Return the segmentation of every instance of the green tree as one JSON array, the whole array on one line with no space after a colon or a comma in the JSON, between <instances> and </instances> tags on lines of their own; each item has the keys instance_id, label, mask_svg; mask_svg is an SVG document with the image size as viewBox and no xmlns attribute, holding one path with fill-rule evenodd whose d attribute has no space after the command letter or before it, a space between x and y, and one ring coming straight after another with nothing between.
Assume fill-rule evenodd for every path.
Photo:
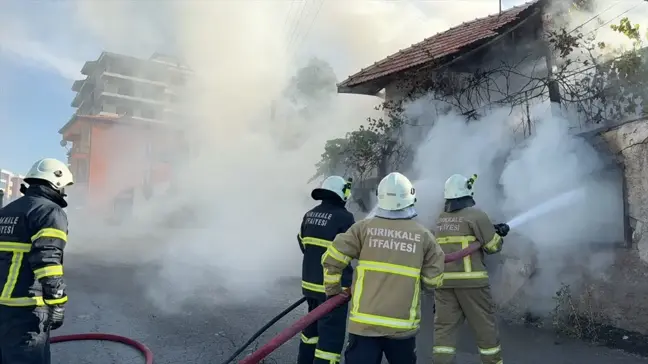
<instances>
[{"instance_id":1,"label":"green tree","mask_svg":"<svg viewBox=\"0 0 648 364\"><path fill-rule=\"evenodd\" d=\"M384 116L377 118L367 118L366 123L357 129L346 134L345 138L340 138L327 141L321 159L316 165L317 171L312 180L332 174L344 174L354 178L354 185L361 185L369 179L381 178L391 170L398 167L409 155L409 149L402 140L402 127L404 123L402 115L402 108L401 103L385 102L376 107L376 110L384 112Z\"/></svg>"}]
</instances>

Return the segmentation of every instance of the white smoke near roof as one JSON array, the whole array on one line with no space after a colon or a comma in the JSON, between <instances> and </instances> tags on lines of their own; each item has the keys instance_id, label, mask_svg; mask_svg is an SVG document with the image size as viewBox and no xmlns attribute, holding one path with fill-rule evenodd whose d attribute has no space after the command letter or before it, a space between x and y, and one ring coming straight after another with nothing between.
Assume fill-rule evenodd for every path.
<instances>
[{"instance_id":1,"label":"white smoke near roof","mask_svg":"<svg viewBox=\"0 0 648 364\"><path fill-rule=\"evenodd\" d=\"M450 175L458 173L468 176L475 173L479 176L475 188L475 199L478 207L487 212L494 223L505 222L563 193L577 190L581 192L560 208L530 220L513 230L506 239L502 255L536 262L537 275L530 283L516 265L517 260L511 260L503 268L503 274L495 279L494 284L498 299L505 302L525 284L533 296L528 308L540 312L548 312L553 306L552 298L562 282L571 283L580 278L584 272L601 278L614 259L610 248L599 254L593 246L601 243L610 247L623 241L623 199L619 171L606 165L605 158L587 141L568 132L568 120L550 115L548 104L538 104L532 110L532 118L535 124L532 136L521 143L517 143L513 126L518 122L516 116L509 116L510 108L497 109L478 120L467 123L464 117L451 114L439 117L418 150L414 165L418 201L417 208L421 221L431 228L443 207L443 184ZM421 113L421 101L412 103L411 107ZM434 114L437 110L429 103L427 111Z\"/></svg>"}]
</instances>

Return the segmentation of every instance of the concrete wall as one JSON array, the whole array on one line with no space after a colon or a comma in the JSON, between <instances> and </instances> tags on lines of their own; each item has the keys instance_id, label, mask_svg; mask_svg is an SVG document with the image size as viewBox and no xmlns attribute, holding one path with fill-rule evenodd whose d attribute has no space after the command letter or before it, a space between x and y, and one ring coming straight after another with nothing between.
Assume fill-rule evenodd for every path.
<instances>
[{"instance_id":1,"label":"concrete wall","mask_svg":"<svg viewBox=\"0 0 648 364\"><path fill-rule=\"evenodd\" d=\"M639 256L643 261L648 262L648 120L636 120L622 125L600 134L608 143L611 150L623 164L627 188L628 211L632 233L633 247L637 249Z\"/></svg>"},{"instance_id":2,"label":"concrete wall","mask_svg":"<svg viewBox=\"0 0 648 364\"><path fill-rule=\"evenodd\" d=\"M611 151L623 165L626 185L627 206L632 234L631 246L617 251L615 261L607 273L607 280L595 282L591 285L595 306L599 307L605 321L619 328L648 334L648 120L635 120L602 132L601 135L608 144Z\"/></svg>"}]
</instances>

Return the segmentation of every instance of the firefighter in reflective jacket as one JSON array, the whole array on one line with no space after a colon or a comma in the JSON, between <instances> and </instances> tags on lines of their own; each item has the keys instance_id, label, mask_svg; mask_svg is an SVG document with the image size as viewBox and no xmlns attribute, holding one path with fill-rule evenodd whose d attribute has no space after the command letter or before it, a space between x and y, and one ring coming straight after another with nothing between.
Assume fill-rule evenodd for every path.
<instances>
[{"instance_id":1,"label":"firefighter in reflective jacket","mask_svg":"<svg viewBox=\"0 0 648 364\"><path fill-rule=\"evenodd\" d=\"M473 188L477 176L467 177L456 174L448 178L445 184L444 196L446 200L444 210L436 222L436 238L446 254L462 250L474 242L481 242L482 249L463 259L445 264L444 287L435 292L435 303L436 307L433 354L435 364L445 364L452 363L455 357L457 336L460 325L466 320L474 332L483 364L502 364L500 343L493 302L490 291L488 276L484 262L484 254L494 254L501 250L503 241L502 237L508 235L509 227L505 224L493 225L487 215L482 211L474 207Z\"/></svg>"},{"instance_id":2,"label":"firefighter in reflective jacket","mask_svg":"<svg viewBox=\"0 0 648 364\"><path fill-rule=\"evenodd\" d=\"M67 301L63 276L63 253L67 238L68 221L63 209L66 205L64 188L73 184L73 177L66 164L54 159L44 159L35 163L23 179L30 187L21 186L23 196L0 209L0 286L3 290L0 294L0 364L50 364L49 331L58 329L63 323L64 305Z\"/></svg>"},{"instance_id":3,"label":"firefighter in reflective jacket","mask_svg":"<svg viewBox=\"0 0 648 364\"><path fill-rule=\"evenodd\" d=\"M375 216L356 223L345 233L338 235L322 260L325 273L325 286L328 297L342 292L344 283L340 284L340 274L352 259L358 259L352 290L352 300L349 318L349 341L345 354L345 364L380 364L384 354L390 364L416 364L416 345L415 336L419 329L420 317L420 299L421 287L432 290L440 286L443 280L444 254L431 232L412 219L417 215L413 205L416 201L414 188L406 177L398 173L390 173L380 183L377 190L378 206Z\"/></svg>"},{"instance_id":4,"label":"firefighter in reflective jacket","mask_svg":"<svg viewBox=\"0 0 648 364\"><path fill-rule=\"evenodd\" d=\"M322 256L337 234L345 232L355 222L353 215L344 207L351 193L351 180L346 181L340 176L331 176L326 179L319 188L314 189L311 194L313 200L321 200L320 204L304 214L298 239L299 246L303 253L302 272L302 290L307 299L309 312L313 310L326 300L324 288L324 274L321 262ZM309 326L302 332L297 364L330 363L339 363L344 343L348 305L342 305ZM351 267L347 267L341 274L342 284L346 287L350 286L353 272Z\"/></svg>"}]
</instances>

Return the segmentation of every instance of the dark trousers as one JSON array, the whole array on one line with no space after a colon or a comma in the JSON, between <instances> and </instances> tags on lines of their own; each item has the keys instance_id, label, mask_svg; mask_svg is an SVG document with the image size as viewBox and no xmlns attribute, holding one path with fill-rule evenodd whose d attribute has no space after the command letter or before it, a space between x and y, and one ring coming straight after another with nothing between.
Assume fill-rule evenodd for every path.
<instances>
[{"instance_id":1,"label":"dark trousers","mask_svg":"<svg viewBox=\"0 0 648 364\"><path fill-rule=\"evenodd\" d=\"M369 337L349 334L349 341L345 353L345 364L380 364L384 354L387 360L391 364L416 364L417 359L416 350L416 337L412 337L403 339L398 339L383 337Z\"/></svg>"},{"instance_id":2,"label":"dark trousers","mask_svg":"<svg viewBox=\"0 0 648 364\"><path fill-rule=\"evenodd\" d=\"M9 307L5 306L0 306L0 364L50 364L50 348L49 313L46 308Z\"/></svg>"},{"instance_id":3,"label":"dark trousers","mask_svg":"<svg viewBox=\"0 0 648 364\"><path fill-rule=\"evenodd\" d=\"M348 305L347 303L336 308L328 314L304 329L301 335L301 339L298 356L298 364L333 364L341 362L341 354L344 344L346 329L346 325ZM308 298L308 312L312 311L325 301L321 299Z\"/></svg>"}]
</instances>

